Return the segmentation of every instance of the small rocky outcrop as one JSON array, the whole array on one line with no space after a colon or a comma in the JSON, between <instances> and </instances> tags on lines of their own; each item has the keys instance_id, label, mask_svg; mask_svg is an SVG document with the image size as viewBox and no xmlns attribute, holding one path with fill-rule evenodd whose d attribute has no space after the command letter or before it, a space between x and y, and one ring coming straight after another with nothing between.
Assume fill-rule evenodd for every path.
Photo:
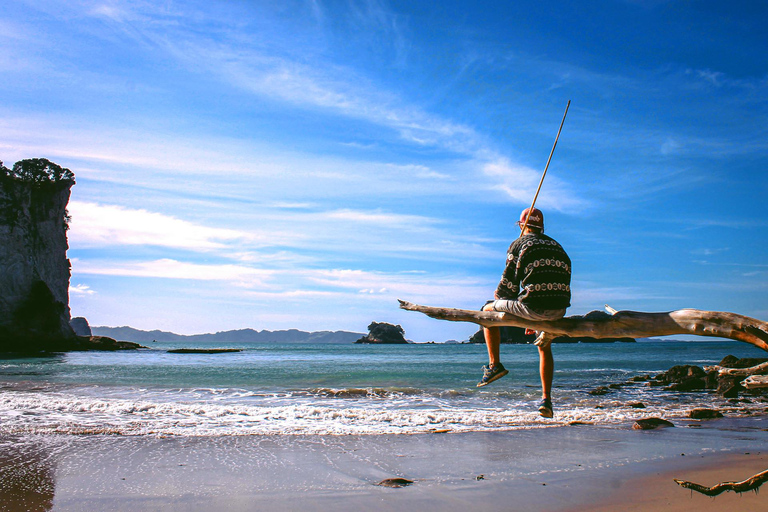
<instances>
[{"instance_id":1,"label":"small rocky outcrop","mask_svg":"<svg viewBox=\"0 0 768 512\"><path fill-rule=\"evenodd\" d=\"M720 412L713 409L709 409L701 408L689 411L688 417L692 419L711 419L722 418L724 415Z\"/></svg>"},{"instance_id":2,"label":"small rocky outcrop","mask_svg":"<svg viewBox=\"0 0 768 512\"><path fill-rule=\"evenodd\" d=\"M373 322L368 326L369 334L359 339L354 343L361 344L406 344L409 342L404 338L405 330L399 325L395 325L382 322Z\"/></svg>"},{"instance_id":3,"label":"small rocky outcrop","mask_svg":"<svg viewBox=\"0 0 768 512\"><path fill-rule=\"evenodd\" d=\"M390 479L385 479L374 485L394 488L398 488L405 487L414 483L414 481L403 478L388 478ZM482 479L478 477L478 480Z\"/></svg>"},{"instance_id":4,"label":"small rocky outcrop","mask_svg":"<svg viewBox=\"0 0 768 512\"><path fill-rule=\"evenodd\" d=\"M104 336L79 336L69 345L68 350L75 351L84 351L91 350L106 351L133 350L141 348L147 348L133 342L120 341Z\"/></svg>"},{"instance_id":5,"label":"small rocky outcrop","mask_svg":"<svg viewBox=\"0 0 768 512\"><path fill-rule=\"evenodd\" d=\"M740 392L745 390L741 384L745 377L737 376L720 375L715 371L705 371L701 367L690 365L681 365L673 367L669 370L651 378L647 383L652 386L666 386L666 390L683 391L714 390L723 397L730 398L736 398ZM728 354L718 365L729 368L748 368L768 361L766 358L744 358L740 359Z\"/></svg>"},{"instance_id":6,"label":"small rocky outcrop","mask_svg":"<svg viewBox=\"0 0 768 512\"><path fill-rule=\"evenodd\" d=\"M669 385L664 389L678 391L685 391L702 390L707 388L707 374L701 367L690 365L678 365L671 368L668 371L658 375L654 378L655 382Z\"/></svg>"},{"instance_id":7,"label":"small rocky outcrop","mask_svg":"<svg viewBox=\"0 0 768 512\"><path fill-rule=\"evenodd\" d=\"M68 302L68 292L70 276L70 264L66 254L68 248L66 234L69 218L66 208L75 181L72 172L45 159L30 159L16 162L10 170L0 163L0 352L29 352L65 350L75 343L75 334L70 325L70 312Z\"/></svg>"},{"instance_id":8,"label":"small rocky outcrop","mask_svg":"<svg viewBox=\"0 0 768 512\"><path fill-rule=\"evenodd\" d=\"M648 418L639 419L634 422L631 429L640 430L649 430L661 428L674 427L673 423L668 421L661 418L653 417Z\"/></svg>"},{"instance_id":9,"label":"small rocky outcrop","mask_svg":"<svg viewBox=\"0 0 768 512\"><path fill-rule=\"evenodd\" d=\"M70 325L77 336L85 336L89 337L93 335L91 329L87 320L83 317L75 317L70 321Z\"/></svg>"}]
</instances>

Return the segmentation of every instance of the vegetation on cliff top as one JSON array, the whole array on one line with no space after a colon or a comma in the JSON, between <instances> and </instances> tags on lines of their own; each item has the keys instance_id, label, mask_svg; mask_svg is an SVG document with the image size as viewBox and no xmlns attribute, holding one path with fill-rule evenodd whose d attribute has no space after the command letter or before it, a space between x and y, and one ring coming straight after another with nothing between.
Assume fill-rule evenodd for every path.
<instances>
[{"instance_id":1,"label":"vegetation on cliff top","mask_svg":"<svg viewBox=\"0 0 768 512\"><path fill-rule=\"evenodd\" d=\"M47 218L51 215L50 207L56 204L50 200L56 192L63 188L68 188L75 184L75 177L72 171L48 160L43 158L34 158L17 161L9 170L0 160L0 190L4 197L0 197L0 222L15 227L24 204L28 203L33 223L39 222ZM62 219L64 229L68 230L71 219L65 208ZM24 184L26 187L19 187L18 184Z\"/></svg>"},{"instance_id":2,"label":"vegetation on cliff top","mask_svg":"<svg viewBox=\"0 0 768 512\"><path fill-rule=\"evenodd\" d=\"M70 169L62 167L44 158L34 158L21 160L15 163L11 170L4 166L2 161L0 161L0 177L14 179L25 182L40 184L46 183L71 182L75 181L74 175Z\"/></svg>"}]
</instances>

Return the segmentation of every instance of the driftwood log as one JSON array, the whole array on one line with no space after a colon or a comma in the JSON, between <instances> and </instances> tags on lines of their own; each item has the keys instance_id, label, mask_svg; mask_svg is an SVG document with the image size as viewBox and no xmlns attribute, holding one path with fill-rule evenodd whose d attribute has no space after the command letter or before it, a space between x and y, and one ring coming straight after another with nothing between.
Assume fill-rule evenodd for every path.
<instances>
[{"instance_id":1,"label":"driftwood log","mask_svg":"<svg viewBox=\"0 0 768 512\"><path fill-rule=\"evenodd\" d=\"M746 368L730 368L717 365L704 367L704 371L717 371L719 375L741 376L762 375L768 373L768 362Z\"/></svg>"},{"instance_id":2,"label":"driftwood log","mask_svg":"<svg viewBox=\"0 0 768 512\"><path fill-rule=\"evenodd\" d=\"M740 382L742 386L747 389L764 388L768 387L768 372L768 362L745 368L730 368L717 365L704 367L704 371L717 371L719 375L734 376L746 376L747 378Z\"/></svg>"},{"instance_id":3,"label":"driftwood log","mask_svg":"<svg viewBox=\"0 0 768 512\"><path fill-rule=\"evenodd\" d=\"M686 334L701 336L726 338L748 343L768 352L768 323L752 318L728 312L715 312L687 309L658 313L618 311L606 305L607 314L591 313L584 316L571 316L553 321L533 321L502 312L469 310L424 306L400 300L400 309L420 312L435 319L473 323L486 327L513 326L538 330L540 334L535 343L540 346L549 344L556 336L605 338L644 337ZM674 479L680 486L710 496L715 496L726 491L741 493L758 489L768 478L768 469L741 482L725 482L709 487L687 481ZM750 368L740 369L730 369L719 367L709 367L723 374L750 376L742 383L746 387L768 387L768 376L758 376L762 373L768 373L768 362Z\"/></svg>"},{"instance_id":4,"label":"driftwood log","mask_svg":"<svg viewBox=\"0 0 768 512\"><path fill-rule=\"evenodd\" d=\"M762 388L768 387L768 376L762 375L758 376L754 375L748 377L740 383L741 385L747 389L751 389Z\"/></svg>"},{"instance_id":5,"label":"driftwood log","mask_svg":"<svg viewBox=\"0 0 768 512\"><path fill-rule=\"evenodd\" d=\"M514 326L533 329L542 332L536 342L537 345L547 345L557 336L607 338L664 336L668 335L687 334L701 336L726 338L748 343L768 352L768 322L732 313L704 311L693 309L683 309L669 312L651 313L628 311L617 311L606 305L609 314L590 314L583 316L569 316L555 321L534 321L512 315L508 313L492 311L481 311L425 306L399 300L401 309L420 312L430 317L443 320L475 323L484 327Z\"/></svg>"},{"instance_id":6,"label":"driftwood log","mask_svg":"<svg viewBox=\"0 0 768 512\"><path fill-rule=\"evenodd\" d=\"M749 491L757 491L760 486L768 480L768 469L740 482L723 482L710 487L705 486L691 482L682 480L674 479L677 484L685 488L710 496L717 496L723 492L730 491L741 493Z\"/></svg>"}]
</instances>

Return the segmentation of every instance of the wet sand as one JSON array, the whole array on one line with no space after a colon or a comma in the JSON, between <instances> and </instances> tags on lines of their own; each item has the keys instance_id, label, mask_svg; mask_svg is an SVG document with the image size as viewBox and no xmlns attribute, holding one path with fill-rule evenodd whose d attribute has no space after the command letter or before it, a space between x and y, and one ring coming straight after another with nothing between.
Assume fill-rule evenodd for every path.
<instances>
[{"instance_id":1,"label":"wet sand","mask_svg":"<svg viewBox=\"0 0 768 512\"><path fill-rule=\"evenodd\" d=\"M655 431L637 431L586 425L513 431L375 436L295 436L179 437L25 434L0 436L0 510L123 511L149 510L194 511L222 510L355 511L361 510L483 511L678 510L768 510L766 495L726 493L714 499L677 487L672 477L709 485L725 480L741 480L768 468L768 421L764 418L694 422ZM415 481L402 489L374 485L384 479L400 477Z\"/></svg>"}]
</instances>

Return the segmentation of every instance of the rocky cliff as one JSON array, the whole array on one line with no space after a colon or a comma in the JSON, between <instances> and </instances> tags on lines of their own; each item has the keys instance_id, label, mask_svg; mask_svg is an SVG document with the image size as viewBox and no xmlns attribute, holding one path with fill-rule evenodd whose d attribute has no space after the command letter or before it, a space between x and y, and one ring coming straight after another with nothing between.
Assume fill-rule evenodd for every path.
<instances>
[{"instance_id":1,"label":"rocky cliff","mask_svg":"<svg viewBox=\"0 0 768 512\"><path fill-rule=\"evenodd\" d=\"M13 351L32 351L66 349L76 336L69 324L68 292L70 276L70 265L66 254L68 247L66 234L68 218L66 207L75 181L72 172L44 159L32 159L19 161L10 170L0 163L0 352Z\"/></svg>"}]
</instances>

